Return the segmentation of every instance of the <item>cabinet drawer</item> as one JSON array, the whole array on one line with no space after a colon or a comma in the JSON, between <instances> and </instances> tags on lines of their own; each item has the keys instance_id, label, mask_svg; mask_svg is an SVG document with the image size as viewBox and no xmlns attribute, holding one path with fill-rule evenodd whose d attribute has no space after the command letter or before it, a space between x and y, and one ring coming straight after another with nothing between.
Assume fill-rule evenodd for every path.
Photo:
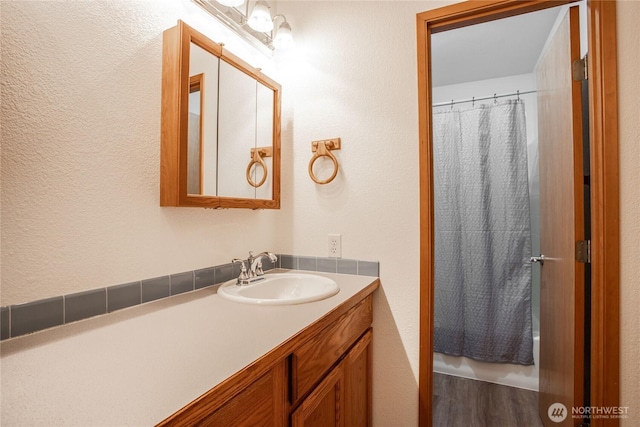
<instances>
[{"instance_id":1,"label":"cabinet drawer","mask_svg":"<svg viewBox=\"0 0 640 427\"><path fill-rule=\"evenodd\" d=\"M291 374L291 387L292 403L296 402L309 392L370 326L372 322L372 296L370 295L357 305L340 317L336 322L320 331L318 335L308 340L294 351L292 355Z\"/></svg>"}]
</instances>

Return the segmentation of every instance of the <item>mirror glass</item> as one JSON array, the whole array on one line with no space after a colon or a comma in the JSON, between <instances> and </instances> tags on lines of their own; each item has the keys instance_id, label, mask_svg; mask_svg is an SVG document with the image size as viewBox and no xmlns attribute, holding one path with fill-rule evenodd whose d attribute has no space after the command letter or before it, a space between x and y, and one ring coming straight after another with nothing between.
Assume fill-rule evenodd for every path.
<instances>
[{"instance_id":1,"label":"mirror glass","mask_svg":"<svg viewBox=\"0 0 640 427\"><path fill-rule=\"evenodd\" d=\"M219 58L192 42L190 46L189 85L188 152L188 172L187 193L193 195L216 195L217 181L216 165L218 160L218 113L218 82Z\"/></svg>"},{"instance_id":2,"label":"mirror glass","mask_svg":"<svg viewBox=\"0 0 640 427\"><path fill-rule=\"evenodd\" d=\"M218 196L227 197L255 198L255 188L249 184L246 178L246 169L251 159L251 149L256 147L256 90L257 82L250 76L244 73L225 61L220 61L219 122L218 131L219 139L218 152L223 161L218 164L220 181L218 189Z\"/></svg>"},{"instance_id":3,"label":"mirror glass","mask_svg":"<svg viewBox=\"0 0 640 427\"><path fill-rule=\"evenodd\" d=\"M257 113L256 138L256 145L257 149L268 148L273 148L273 143L274 105L274 91L257 81L257 96L256 109ZM265 171L259 166L253 167L253 180L256 184L264 177L263 173L267 173L267 178L263 185L256 188L256 198L262 199L269 198L273 192L272 179L268 179L273 175L273 156L262 157L267 169Z\"/></svg>"},{"instance_id":4,"label":"mirror glass","mask_svg":"<svg viewBox=\"0 0 640 427\"><path fill-rule=\"evenodd\" d=\"M223 45L216 43L179 20L178 25L165 31L163 38L163 71L160 206L185 206L223 208L278 209L280 204L280 85L247 63L223 49Z\"/></svg>"},{"instance_id":5,"label":"mirror glass","mask_svg":"<svg viewBox=\"0 0 640 427\"><path fill-rule=\"evenodd\" d=\"M202 81L203 73L190 77L189 96L188 140L188 173L187 190L189 194L201 194L202 182L201 151L201 141L203 140L202 129L202 105L203 101L202 90Z\"/></svg>"},{"instance_id":6,"label":"mirror glass","mask_svg":"<svg viewBox=\"0 0 640 427\"><path fill-rule=\"evenodd\" d=\"M188 144L187 193L192 196L212 196L236 198L267 199L272 198L272 186L269 178L272 174L271 150L273 145L274 91L231 63L208 52L192 42L190 46ZM260 159L256 158L254 151L259 148Z\"/></svg>"}]
</instances>

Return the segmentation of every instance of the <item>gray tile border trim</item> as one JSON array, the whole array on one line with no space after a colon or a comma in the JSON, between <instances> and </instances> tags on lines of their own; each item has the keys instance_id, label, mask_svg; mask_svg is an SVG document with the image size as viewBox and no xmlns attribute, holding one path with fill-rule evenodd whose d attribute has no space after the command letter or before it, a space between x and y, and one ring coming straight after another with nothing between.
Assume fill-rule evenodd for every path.
<instances>
[{"instance_id":1,"label":"gray tile border trim","mask_svg":"<svg viewBox=\"0 0 640 427\"><path fill-rule=\"evenodd\" d=\"M188 292L194 290L194 272L192 271L182 273L174 274L170 275L170 295L176 295L182 293Z\"/></svg>"},{"instance_id":2,"label":"gray tile border trim","mask_svg":"<svg viewBox=\"0 0 640 427\"><path fill-rule=\"evenodd\" d=\"M336 273L337 273L337 258L318 258L317 261L317 271L321 272Z\"/></svg>"},{"instance_id":3,"label":"gray tile border trim","mask_svg":"<svg viewBox=\"0 0 640 427\"><path fill-rule=\"evenodd\" d=\"M224 264L226 265L215 266L215 284L222 283L231 280L234 276L234 266L231 264ZM238 275L239 273L239 265L238 267Z\"/></svg>"},{"instance_id":4,"label":"gray tile border trim","mask_svg":"<svg viewBox=\"0 0 640 427\"><path fill-rule=\"evenodd\" d=\"M62 295L57 297L49 298L23 304L15 305L10 307L11 318L10 323L10 337L14 337L64 324L64 299Z\"/></svg>"},{"instance_id":5,"label":"gray tile border trim","mask_svg":"<svg viewBox=\"0 0 640 427\"><path fill-rule=\"evenodd\" d=\"M317 271L317 258L315 257L299 256L298 259L298 269L300 270L313 271Z\"/></svg>"},{"instance_id":6,"label":"gray tile border trim","mask_svg":"<svg viewBox=\"0 0 640 427\"><path fill-rule=\"evenodd\" d=\"M4 307L0 307L0 341L95 316L104 314L163 298L219 284L237 277L240 271L240 263L231 263L211 267L101 288ZM263 258L263 270L267 271L276 268L371 276L375 277L379 276L380 266L378 262L334 258L278 254L278 260L275 264Z\"/></svg>"},{"instance_id":7,"label":"gray tile border trim","mask_svg":"<svg viewBox=\"0 0 640 427\"><path fill-rule=\"evenodd\" d=\"M297 257L290 255L279 255L280 264L280 268L287 269L298 269L298 261Z\"/></svg>"},{"instance_id":8,"label":"gray tile border trim","mask_svg":"<svg viewBox=\"0 0 640 427\"><path fill-rule=\"evenodd\" d=\"M199 289L210 286L215 284L215 267L209 267L211 268L200 269L194 271L194 281L195 289Z\"/></svg>"},{"instance_id":9,"label":"gray tile border trim","mask_svg":"<svg viewBox=\"0 0 640 427\"><path fill-rule=\"evenodd\" d=\"M0 340L8 339L10 336L10 311L9 307L0 307Z\"/></svg>"},{"instance_id":10,"label":"gray tile border trim","mask_svg":"<svg viewBox=\"0 0 640 427\"><path fill-rule=\"evenodd\" d=\"M150 279L142 280L142 303L148 302L170 296L170 276L163 276Z\"/></svg>"},{"instance_id":11,"label":"gray tile border trim","mask_svg":"<svg viewBox=\"0 0 640 427\"><path fill-rule=\"evenodd\" d=\"M64 323L68 323L107 313L107 299L106 288L87 291L72 294L64 296Z\"/></svg>"},{"instance_id":12,"label":"gray tile border trim","mask_svg":"<svg viewBox=\"0 0 640 427\"><path fill-rule=\"evenodd\" d=\"M119 285L112 286L107 288L107 308L108 312L111 312L122 309L141 304L141 282L138 281Z\"/></svg>"},{"instance_id":13,"label":"gray tile border trim","mask_svg":"<svg viewBox=\"0 0 640 427\"><path fill-rule=\"evenodd\" d=\"M338 259L337 264L337 272L341 274L348 274L357 275L358 271L357 264L357 260L345 259Z\"/></svg>"},{"instance_id":14,"label":"gray tile border trim","mask_svg":"<svg viewBox=\"0 0 640 427\"><path fill-rule=\"evenodd\" d=\"M358 275L365 276L379 277L379 263L377 262L364 261L358 260Z\"/></svg>"}]
</instances>

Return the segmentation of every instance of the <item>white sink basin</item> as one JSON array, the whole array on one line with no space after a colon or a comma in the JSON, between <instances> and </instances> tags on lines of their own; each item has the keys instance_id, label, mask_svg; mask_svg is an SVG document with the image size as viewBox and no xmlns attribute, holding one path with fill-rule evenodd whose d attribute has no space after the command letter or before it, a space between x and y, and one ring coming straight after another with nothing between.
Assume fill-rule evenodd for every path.
<instances>
[{"instance_id":1,"label":"white sink basin","mask_svg":"<svg viewBox=\"0 0 640 427\"><path fill-rule=\"evenodd\" d=\"M220 286L217 292L223 298L238 302L250 304L275 305L285 305L306 303L325 299L339 292L339 287L334 280L318 275L294 273L275 273L263 275L263 279L251 284L242 286L236 285L236 279L227 282Z\"/></svg>"}]
</instances>

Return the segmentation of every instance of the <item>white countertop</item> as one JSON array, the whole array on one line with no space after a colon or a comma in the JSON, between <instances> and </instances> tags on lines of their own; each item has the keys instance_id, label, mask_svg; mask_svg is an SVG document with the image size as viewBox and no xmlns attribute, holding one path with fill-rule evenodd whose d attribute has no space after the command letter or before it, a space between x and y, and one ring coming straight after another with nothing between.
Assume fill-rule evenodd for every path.
<instances>
[{"instance_id":1,"label":"white countertop","mask_svg":"<svg viewBox=\"0 0 640 427\"><path fill-rule=\"evenodd\" d=\"M0 423L4 426L69 425L96 426L153 425L161 421L319 319L376 280L372 277L312 272L336 280L340 288L339 293L325 300L306 304L283 306L262 306L236 303L223 299L216 294L216 286L152 302L116 312L1 342L0 387L1 412Z\"/></svg>"}]
</instances>

